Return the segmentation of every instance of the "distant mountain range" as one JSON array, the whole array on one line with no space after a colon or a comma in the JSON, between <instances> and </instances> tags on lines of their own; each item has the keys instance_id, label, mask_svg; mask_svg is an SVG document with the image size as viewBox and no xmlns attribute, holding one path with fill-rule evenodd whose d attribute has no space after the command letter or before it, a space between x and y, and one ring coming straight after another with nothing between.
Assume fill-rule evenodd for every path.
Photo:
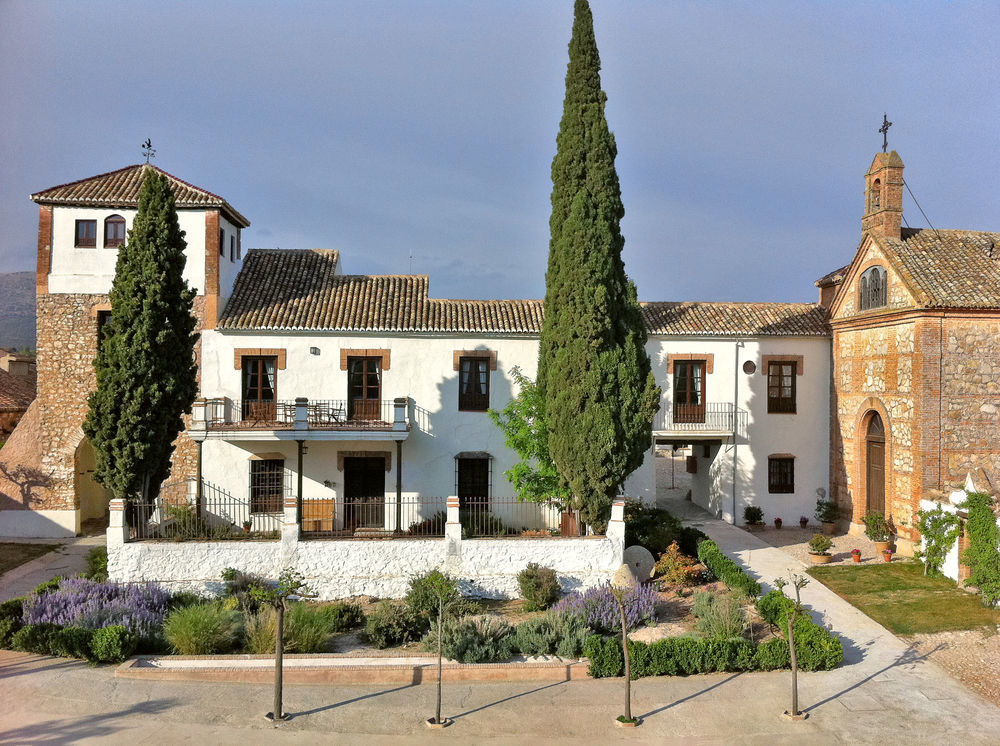
<instances>
[{"instance_id":1,"label":"distant mountain range","mask_svg":"<svg viewBox=\"0 0 1000 746\"><path fill-rule=\"evenodd\" d=\"M35 273L31 271L9 273L0 273L0 347L10 348L28 347L34 349L36 345L35 300Z\"/></svg>"}]
</instances>

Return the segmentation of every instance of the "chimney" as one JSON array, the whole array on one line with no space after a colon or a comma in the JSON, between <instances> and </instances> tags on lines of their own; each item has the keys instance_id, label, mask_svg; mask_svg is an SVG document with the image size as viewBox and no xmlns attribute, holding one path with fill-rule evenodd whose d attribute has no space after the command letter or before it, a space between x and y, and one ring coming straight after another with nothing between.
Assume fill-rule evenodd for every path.
<instances>
[{"instance_id":1,"label":"chimney","mask_svg":"<svg viewBox=\"0 0 1000 746\"><path fill-rule=\"evenodd\" d=\"M862 232L897 239L901 239L903 176L904 165L896 150L888 153L877 153L865 177L865 211L862 220Z\"/></svg>"}]
</instances>

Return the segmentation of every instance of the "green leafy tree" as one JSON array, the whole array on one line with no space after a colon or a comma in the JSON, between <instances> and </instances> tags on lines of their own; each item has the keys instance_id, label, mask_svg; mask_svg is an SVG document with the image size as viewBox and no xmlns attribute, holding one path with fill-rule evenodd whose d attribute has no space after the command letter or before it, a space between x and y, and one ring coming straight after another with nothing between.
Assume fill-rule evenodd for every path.
<instances>
[{"instance_id":1,"label":"green leafy tree","mask_svg":"<svg viewBox=\"0 0 1000 746\"><path fill-rule=\"evenodd\" d=\"M548 450L559 474L575 498L585 521L598 524L606 520L611 501L630 473L640 466L651 441L651 423L658 407L659 393L645 349L646 333L634 284L627 278L621 255L624 243L619 224L624 212L614 161L618 150L604 113L606 97L600 86L600 63L588 1L576 0L563 112L552 169L550 240L544 319L540 344L538 386L544 406Z\"/></svg>"},{"instance_id":2,"label":"green leafy tree","mask_svg":"<svg viewBox=\"0 0 1000 746\"><path fill-rule=\"evenodd\" d=\"M939 575L949 552L963 532L961 520L956 514L946 512L939 503L934 509L918 511L919 522L918 524L921 535L921 545L914 554L916 558L924 562L924 575Z\"/></svg>"},{"instance_id":3,"label":"green leafy tree","mask_svg":"<svg viewBox=\"0 0 1000 746\"><path fill-rule=\"evenodd\" d=\"M1000 545L1000 529L997 525L993 498L988 494L977 492L967 493L967 498L961 506L967 511L968 517L965 529L969 539L969 546L964 552L961 559L970 568L970 576L966 582L978 588L980 599L984 606L993 607L1000 602Z\"/></svg>"},{"instance_id":4,"label":"green leafy tree","mask_svg":"<svg viewBox=\"0 0 1000 746\"><path fill-rule=\"evenodd\" d=\"M547 434L543 411L543 404L539 390L534 381L523 374L517 366L510 371L519 392L500 412L490 409L487 413L504 434L506 446L518 454L521 460L510 469L504 472L505 478L512 484L519 499L524 501L543 502L553 499L564 503L570 495L557 470L548 451Z\"/></svg>"},{"instance_id":5,"label":"green leafy tree","mask_svg":"<svg viewBox=\"0 0 1000 746\"><path fill-rule=\"evenodd\" d=\"M89 411L82 428L96 451L95 479L116 498L134 500L141 496L154 495L169 473L173 442L183 427L182 414L189 413L197 391L194 349L197 339L192 308L194 293L183 278L186 243L178 222L174 196L166 176L148 168L140 192L138 210L125 245L120 248L111 293L111 318L95 360L97 386L88 399Z\"/></svg>"}]
</instances>

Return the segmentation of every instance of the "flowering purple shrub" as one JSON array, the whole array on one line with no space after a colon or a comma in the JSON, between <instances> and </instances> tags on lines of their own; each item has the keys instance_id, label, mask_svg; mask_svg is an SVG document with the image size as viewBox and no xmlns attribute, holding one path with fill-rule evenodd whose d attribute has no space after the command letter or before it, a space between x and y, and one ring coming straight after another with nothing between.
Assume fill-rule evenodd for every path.
<instances>
[{"instance_id":1,"label":"flowering purple shrub","mask_svg":"<svg viewBox=\"0 0 1000 746\"><path fill-rule=\"evenodd\" d=\"M171 594L153 583L120 585L112 582L100 582L83 578L62 579L57 590L28 596L23 602L23 624L51 623L66 626L76 626L94 630L114 625L124 626L139 639L152 640L159 638Z\"/></svg>"},{"instance_id":2,"label":"flowering purple shrub","mask_svg":"<svg viewBox=\"0 0 1000 746\"><path fill-rule=\"evenodd\" d=\"M583 593L573 593L560 600L553 608L553 612L565 612L582 617L588 626L596 632L610 634L620 630L620 612L609 583L591 588ZM626 622L630 630L635 629L654 618L655 612L656 591L652 584L639 584L631 589L625 597L625 605Z\"/></svg>"}]
</instances>

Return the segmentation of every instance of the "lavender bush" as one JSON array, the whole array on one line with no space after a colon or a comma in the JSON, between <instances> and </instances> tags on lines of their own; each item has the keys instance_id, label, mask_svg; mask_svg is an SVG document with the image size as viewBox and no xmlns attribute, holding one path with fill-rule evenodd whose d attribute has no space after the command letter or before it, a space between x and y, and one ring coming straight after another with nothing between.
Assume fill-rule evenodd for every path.
<instances>
[{"instance_id":1,"label":"lavender bush","mask_svg":"<svg viewBox=\"0 0 1000 746\"><path fill-rule=\"evenodd\" d=\"M582 617L590 628L599 633L610 634L620 630L620 612L611 590L609 583L591 588L583 593L573 593L563 598L552 608L552 612L565 612ZM631 589L625 598L626 623L631 631L654 619L655 613L656 592L652 584L639 584Z\"/></svg>"},{"instance_id":2,"label":"lavender bush","mask_svg":"<svg viewBox=\"0 0 1000 746\"><path fill-rule=\"evenodd\" d=\"M23 603L23 624L51 623L66 626L76 626L94 630L113 625L122 625L140 639L150 641L159 639L162 635L162 624L167 613L170 593L153 583L121 585L109 582L100 582L83 578L62 579L57 590L28 596Z\"/></svg>"}]
</instances>

